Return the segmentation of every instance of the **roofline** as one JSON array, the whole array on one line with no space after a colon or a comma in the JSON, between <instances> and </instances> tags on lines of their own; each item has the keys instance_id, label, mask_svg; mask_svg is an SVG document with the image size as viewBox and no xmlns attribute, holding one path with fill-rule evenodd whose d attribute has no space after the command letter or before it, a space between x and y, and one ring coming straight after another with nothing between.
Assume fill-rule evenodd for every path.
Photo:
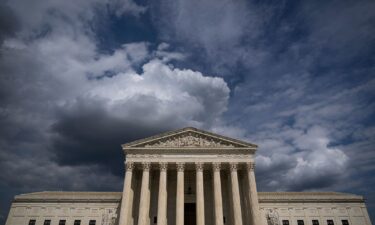
<instances>
[{"instance_id":1,"label":"roofline","mask_svg":"<svg viewBox=\"0 0 375 225\"><path fill-rule=\"evenodd\" d=\"M259 202L262 203L312 203L316 202L323 203L365 203L366 200L363 196L349 193L335 192L258 192Z\"/></svg>"},{"instance_id":2,"label":"roofline","mask_svg":"<svg viewBox=\"0 0 375 225\"><path fill-rule=\"evenodd\" d=\"M46 202L71 203L85 202L98 203L96 202L105 203L118 203L121 198L121 192L85 192L77 191L79 192L71 191L42 191L40 192L36 192L26 193L20 194L15 196L12 202L14 203L35 202L43 202L48 203Z\"/></svg>"},{"instance_id":3,"label":"roofline","mask_svg":"<svg viewBox=\"0 0 375 225\"><path fill-rule=\"evenodd\" d=\"M301 202L310 203L318 202L323 203L343 203L347 202L360 203L365 203L365 200L363 196L349 193L331 192L258 192L259 200L260 203L297 203ZM47 191L43 191L41 192L36 192L20 194L14 197L13 203L36 202L69 202L73 203L80 202L96 202L119 203L121 199L121 192L91 192Z\"/></svg>"},{"instance_id":4,"label":"roofline","mask_svg":"<svg viewBox=\"0 0 375 225\"><path fill-rule=\"evenodd\" d=\"M207 131L195 128L196 127L186 127L181 129L164 132L159 134L148 137L123 144L121 145L123 149L128 148L138 148L136 147L132 147L132 145L135 145L143 142L150 141L154 139L162 138L176 134L186 131L193 131L207 135L215 137L229 141L236 142L240 144L245 145L244 148L253 148L257 149L258 145L240 140L233 138L214 133Z\"/></svg>"}]
</instances>

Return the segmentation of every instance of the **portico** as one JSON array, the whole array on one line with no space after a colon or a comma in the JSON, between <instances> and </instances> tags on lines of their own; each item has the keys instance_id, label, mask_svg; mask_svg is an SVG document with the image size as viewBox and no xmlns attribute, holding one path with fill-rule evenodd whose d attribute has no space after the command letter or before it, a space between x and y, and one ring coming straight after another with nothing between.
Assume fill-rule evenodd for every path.
<instances>
[{"instance_id":1,"label":"portico","mask_svg":"<svg viewBox=\"0 0 375 225\"><path fill-rule=\"evenodd\" d=\"M186 128L141 140L122 145L126 157L125 164L126 170L119 222L120 225L149 225L153 224L162 225L222 225L226 224L235 225L264 225L259 217L260 213L254 171L254 156L257 146L252 144L200 130L193 128Z\"/></svg>"}]
</instances>

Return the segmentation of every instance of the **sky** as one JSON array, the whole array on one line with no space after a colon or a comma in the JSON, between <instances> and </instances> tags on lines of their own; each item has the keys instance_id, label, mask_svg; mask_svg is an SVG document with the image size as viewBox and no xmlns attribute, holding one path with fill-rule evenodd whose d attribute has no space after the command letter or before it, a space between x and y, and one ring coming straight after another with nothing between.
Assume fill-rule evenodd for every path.
<instances>
[{"instance_id":1,"label":"sky","mask_svg":"<svg viewBox=\"0 0 375 225\"><path fill-rule=\"evenodd\" d=\"M122 191L125 160L120 145L130 141L167 131L192 126L260 145L256 154L256 177L259 191L337 191L364 195L372 221L375 219L375 0L308 0L304 1L268 0L233 1L227 0L38 0L2 0L0 5L0 224L4 224L14 195L22 193L42 191Z\"/></svg>"}]
</instances>

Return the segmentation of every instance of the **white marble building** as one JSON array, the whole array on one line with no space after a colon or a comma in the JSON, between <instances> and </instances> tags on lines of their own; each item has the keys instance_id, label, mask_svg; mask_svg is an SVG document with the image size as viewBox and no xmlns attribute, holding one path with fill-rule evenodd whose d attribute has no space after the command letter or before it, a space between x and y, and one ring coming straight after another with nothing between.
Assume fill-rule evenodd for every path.
<instances>
[{"instance_id":1,"label":"white marble building","mask_svg":"<svg viewBox=\"0 0 375 225\"><path fill-rule=\"evenodd\" d=\"M13 201L6 225L194 225L302 225L371 225L363 197L351 194L328 192L257 192L254 170L254 156L257 146L252 144L193 128L186 128L179 130L161 134L122 145L126 158L126 168L123 192L41 192L17 195Z\"/></svg>"}]
</instances>

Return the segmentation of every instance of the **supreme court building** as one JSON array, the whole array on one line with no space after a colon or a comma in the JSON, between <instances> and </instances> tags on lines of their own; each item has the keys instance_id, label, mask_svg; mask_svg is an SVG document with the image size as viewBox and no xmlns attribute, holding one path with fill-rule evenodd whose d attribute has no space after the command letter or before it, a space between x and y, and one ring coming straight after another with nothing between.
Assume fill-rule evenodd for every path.
<instances>
[{"instance_id":1,"label":"supreme court building","mask_svg":"<svg viewBox=\"0 0 375 225\"><path fill-rule=\"evenodd\" d=\"M257 192L254 159L257 145L189 127L139 140L122 145L126 160L123 192L40 192L23 194L15 196L5 225L277 225L371 225L363 196L333 192Z\"/></svg>"}]
</instances>

